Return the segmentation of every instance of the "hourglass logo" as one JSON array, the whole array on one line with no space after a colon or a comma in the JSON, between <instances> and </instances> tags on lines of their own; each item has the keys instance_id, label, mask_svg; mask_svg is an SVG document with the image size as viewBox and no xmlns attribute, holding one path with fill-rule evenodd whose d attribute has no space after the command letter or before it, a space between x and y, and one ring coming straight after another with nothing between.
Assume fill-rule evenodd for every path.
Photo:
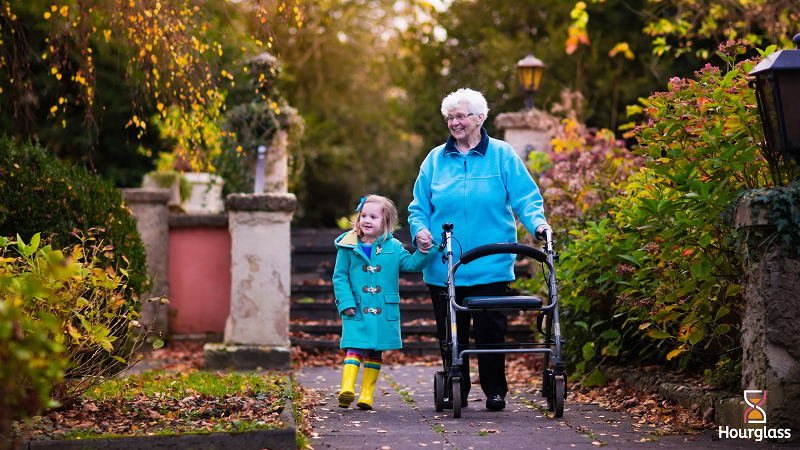
<instances>
[{"instance_id":1,"label":"hourglass logo","mask_svg":"<svg viewBox=\"0 0 800 450\"><path fill-rule=\"evenodd\" d=\"M744 414L744 423L766 423L766 414L762 406L765 405L766 399L766 390L744 390L744 400L749 407Z\"/></svg>"}]
</instances>

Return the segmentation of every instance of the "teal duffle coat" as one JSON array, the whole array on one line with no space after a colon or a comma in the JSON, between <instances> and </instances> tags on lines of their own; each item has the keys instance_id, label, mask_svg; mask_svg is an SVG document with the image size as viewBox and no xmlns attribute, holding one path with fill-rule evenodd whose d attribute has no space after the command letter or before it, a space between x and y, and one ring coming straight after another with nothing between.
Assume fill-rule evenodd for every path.
<instances>
[{"instance_id":1,"label":"teal duffle coat","mask_svg":"<svg viewBox=\"0 0 800 450\"><path fill-rule=\"evenodd\" d=\"M402 243L389 234L387 238L377 240L373 246L369 259L360 247L358 238L354 230L340 235L334 242L338 250L333 277L333 282L337 308L340 314L347 308L355 308L357 313L353 316L342 315L342 331L341 348L353 348L379 350L401 349L400 318L399 271L417 272L425 268L437 253L435 248L424 254L418 250L413 255L403 248Z\"/></svg>"}]
</instances>

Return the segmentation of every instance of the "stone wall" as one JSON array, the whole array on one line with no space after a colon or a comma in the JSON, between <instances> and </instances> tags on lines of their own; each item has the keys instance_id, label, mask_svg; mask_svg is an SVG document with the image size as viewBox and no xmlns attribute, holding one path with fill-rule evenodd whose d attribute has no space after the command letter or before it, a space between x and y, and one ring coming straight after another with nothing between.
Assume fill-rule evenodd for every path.
<instances>
[{"instance_id":1,"label":"stone wall","mask_svg":"<svg viewBox=\"0 0 800 450\"><path fill-rule=\"evenodd\" d=\"M800 415L797 410L800 405L800 261L785 259L777 247L772 246L752 265L744 287L746 303L742 326L743 370L743 389L767 390L766 414L768 421L767 426L773 428L792 428L795 435L800 435Z\"/></svg>"},{"instance_id":2,"label":"stone wall","mask_svg":"<svg viewBox=\"0 0 800 450\"><path fill-rule=\"evenodd\" d=\"M743 197L737 207L733 225L740 232L748 236L747 246L748 258L745 264L744 301L744 311L741 342L743 351L742 373L742 384L744 390L766 390L766 404L762 407L766 413L766 428L788 428L792 430L792 442L800 442L800 415L797 410L800 405L800 260L787 258L781 249L780 238L776 233L776 228L768 222L765 206L759 207L756 215L751 203L753 197ZM752 424L759 427L764 424Z\"/></svg>"}]
</instances>

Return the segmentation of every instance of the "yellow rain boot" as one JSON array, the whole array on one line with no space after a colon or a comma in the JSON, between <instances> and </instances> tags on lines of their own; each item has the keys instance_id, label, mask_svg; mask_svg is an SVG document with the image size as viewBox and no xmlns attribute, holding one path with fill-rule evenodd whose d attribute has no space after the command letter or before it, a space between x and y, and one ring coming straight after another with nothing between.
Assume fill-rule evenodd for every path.
<instances>
[{"instance_id":1,"label":"yellow rain boot","mask_svg":"<svg viewBox=\"0 0 800 450\"><path fill-rule=\"evenodd\" d=\"M368 410L372 409L374 389L380 372L381 362L368 359L364 361L364 367L361 391L357 406L362 409Z\"/></svg>"},{"instance_id":2,"label":"yellow rain boot","mask_svg":"<svg viewBox=\"0 0 800 450\"><path fill-rule=\"evenodd\" d=\"M340 407L348 408L355 398L354 387L360 363L360 358L352 357L349 353L343 364L343 376L340 393L338 399Z\"/></svg>"}]
</instances>

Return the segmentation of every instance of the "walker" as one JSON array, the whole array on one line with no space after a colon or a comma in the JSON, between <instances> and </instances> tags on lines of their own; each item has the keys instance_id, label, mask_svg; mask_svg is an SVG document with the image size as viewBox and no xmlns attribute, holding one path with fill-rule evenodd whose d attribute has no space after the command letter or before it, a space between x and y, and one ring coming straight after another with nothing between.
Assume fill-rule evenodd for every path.
<instances>
[{"instance_id":1,"label":"walker","mask_svg":"<svg viewBox=\"0 0 800 450\"><path fill-rule=\"evenodd\" d=\"M447 338L442 344L445 356L442 371L436 371L434 378L434 398L436 411L441 412L444 408L446 392L451 392L454 418L461 418L461 393L464 374L459 371L465 354L494 353L542 353L544 358L543 380L541 394L547 401L548 409L554 412L555 417L562 417L567 390L566 377L562 357L562 346L566 343L561 338L559 321L557 287L554 264L558 257L553 251L552 232L545 229L545 252L519 243L500 243L481 246L462 254L460 260L454 264L451 243L453 232L453 223L444 223L440 251L444 251L442 258L448 267L447 288L449 304L446 315ZM547 266L548 278L548 301L545 307L541 298L534 296L466 297L461 307L456 303L455 274L458 268L482 257L504 253L526 255ZM457 322L453 319L457 311L473 312L488 310L517 311L540 311L537 320L537 329L544 337L543 342L507 342L500 344L468 344L465 349L459 348Z\"/></svg>"}]
</instances>

